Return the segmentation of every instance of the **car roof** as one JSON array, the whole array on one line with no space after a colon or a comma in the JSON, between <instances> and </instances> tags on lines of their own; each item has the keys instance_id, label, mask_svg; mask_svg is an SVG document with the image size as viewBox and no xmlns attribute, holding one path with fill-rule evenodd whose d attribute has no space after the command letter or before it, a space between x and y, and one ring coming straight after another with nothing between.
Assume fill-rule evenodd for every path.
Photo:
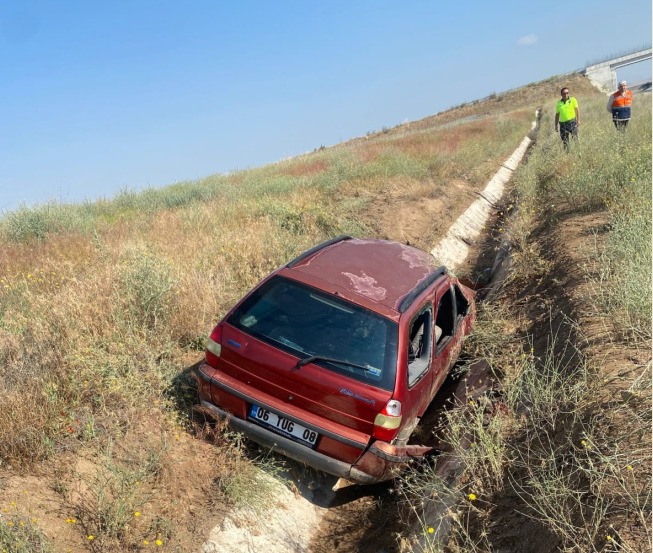
<instances>
[{"instance_id":1,"label":"car roof","mask_svg":"<svg viewBox=\"0 0 653 553\"><path fill-rule=\"evenodd\" d=\"M383 312L391 311L399 313L402 302L411 291L423 291L424 285L434 281L444 270L438 267L434 258L426 252L411 246L392 241L371 239L354 239L344 236L322 244L306 252L291 262L278 273L283 275L346 298L372 309ZM388 309L378 309L379 305Z\"/></svg>"}]
</instances>

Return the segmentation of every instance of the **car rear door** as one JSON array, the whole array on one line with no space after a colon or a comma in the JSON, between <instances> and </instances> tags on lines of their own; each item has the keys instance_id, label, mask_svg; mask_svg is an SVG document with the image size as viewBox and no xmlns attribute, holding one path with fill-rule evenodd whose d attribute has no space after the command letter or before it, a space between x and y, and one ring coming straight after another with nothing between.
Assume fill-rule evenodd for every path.
<instances>
[{"instance_id":1,"label":"car rear door","mask_svg":"<svg viewBox=\"0 0 653 553\"><path fill-rule=\"evenodd\" d=\"M366 383L350 378L321 366L317 361L297 367L301 358L277 348L259 339L247 335L235 328L225 325L220 369L264 394L272 396L305 411L307 416L314 415L371 435L375 415L391 396L391 392L374 386L372 381Z\"/></svg>"}]
</instances>

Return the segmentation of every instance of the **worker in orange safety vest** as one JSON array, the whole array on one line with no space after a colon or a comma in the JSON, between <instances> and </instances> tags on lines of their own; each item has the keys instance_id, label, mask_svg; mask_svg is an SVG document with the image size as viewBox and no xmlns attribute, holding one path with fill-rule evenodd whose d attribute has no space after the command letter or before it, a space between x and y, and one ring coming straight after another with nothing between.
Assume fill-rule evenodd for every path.
<instances>
[{"instance_id":1,"label":"worker in orange safety vest","mask_svg":"<svg viewBox=\"0 0 653 553\"><path fill-rule=\"evenodd\" d=\"M618 86L618 90L611 95L608 100L607 109L612 115L614 125L617 130L625 130L631 117L632 95L632 91L628 90L626 81L621 81Z\"/></svg>"}]
</instances>

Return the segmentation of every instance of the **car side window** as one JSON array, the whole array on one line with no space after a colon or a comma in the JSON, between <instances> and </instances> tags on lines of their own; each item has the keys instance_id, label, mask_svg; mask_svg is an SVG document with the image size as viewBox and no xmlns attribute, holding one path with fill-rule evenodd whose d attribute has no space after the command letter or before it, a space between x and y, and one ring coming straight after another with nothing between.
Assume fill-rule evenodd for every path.
<instances>
[{"instance_id":1,"label":"car side window","mask_svg":"<svg viewBox=\"0 0 653 553\"><path fill-rule=\"evenodd\" d=\"M408 383L409 387L413 386L427 371L430 364L432 344L432 320L433 318L431 305L427 305L417 314L411 322L409 333L408 358Z\"/></svg>"},{"instance_id":2,"label":"car side window","mask_svg":"<svg viewBox=\"0 0 653 553\"><path fill-rule=\"evenodd\" d=\"M454 292L450 287L440 299L437 308L435 333L436 337L436 348L439 349L453 336L455 329L455 315Z\"/></svg>"}]
</instances>

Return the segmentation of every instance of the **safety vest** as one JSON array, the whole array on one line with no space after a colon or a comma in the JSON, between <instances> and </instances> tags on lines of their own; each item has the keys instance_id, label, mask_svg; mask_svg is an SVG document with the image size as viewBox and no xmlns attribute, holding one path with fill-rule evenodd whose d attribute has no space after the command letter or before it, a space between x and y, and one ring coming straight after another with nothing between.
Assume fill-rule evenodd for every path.
<instances>
[{"instance_id":1,"label":"safety vest","mask_svg":"<svg viewBox=\"0 0 653 553\"><path fill-rule=\"evenodd\" d=\"M617 91L612 96L612 104L611 108L613 119L622 121L631 119L632 91L628 90L623 95Z\"/></svg>"},{"instance_id":2,"label":"safety vest","mask_svg":"<svg viewBox=\"0 0 653 553\"><path fill-rule=\"evenodd\" d=\"M576 119L576 108L578 108L578 103L575 97L570 97L565 101L561 100L557 101L556 106L556 111L559 116L559 122L562 123Z\"/></svg>"},{"instance_id":3,"label":"safety vest","mask_svg":"<svg viewBox=\"0 0 653 553\"><path fill-rule=\"evenodd\" d=\"M624 96L618 92L614 92L613 97L612 108L630 108L632 105L632 90L627 90Z\"/></svg>"}]
</instances>

